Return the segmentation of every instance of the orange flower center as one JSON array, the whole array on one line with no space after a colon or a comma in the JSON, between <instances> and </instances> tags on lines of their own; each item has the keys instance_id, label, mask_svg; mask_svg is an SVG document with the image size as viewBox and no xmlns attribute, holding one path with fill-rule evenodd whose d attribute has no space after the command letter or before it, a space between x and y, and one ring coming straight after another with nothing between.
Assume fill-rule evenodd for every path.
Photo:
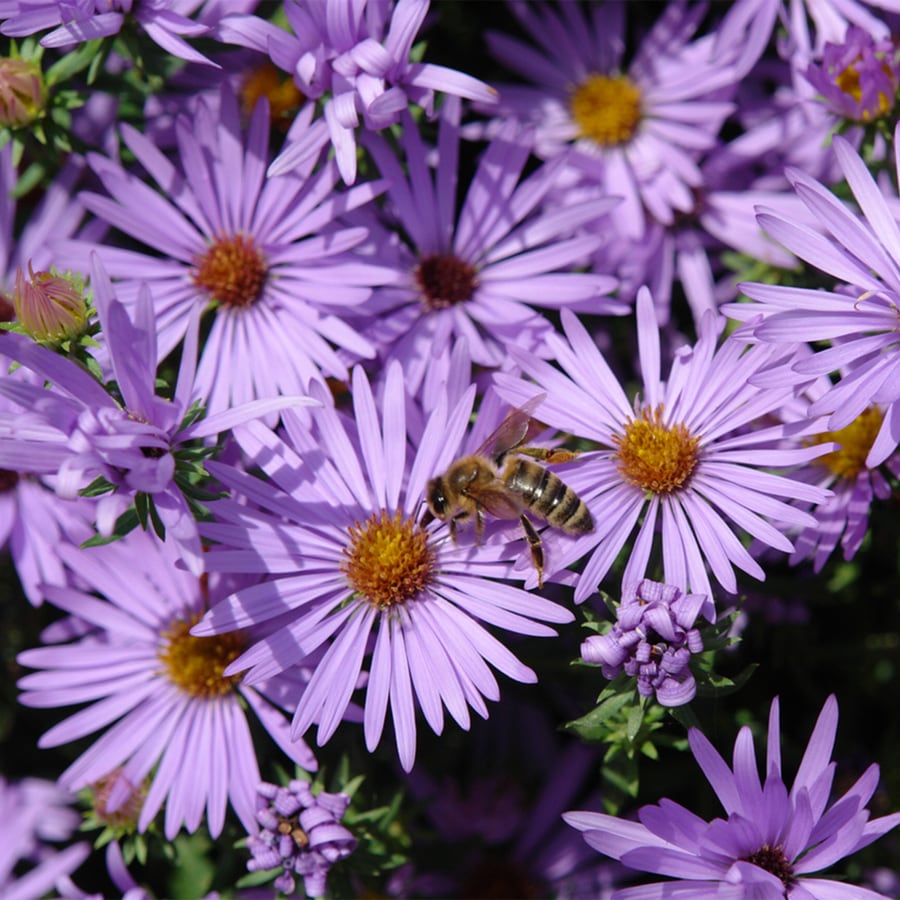
<instances>
[{"instance_id":1,"label":"orange flower center","mask_svg":"<svg viewBox=\"0 0 900 900\"><path fill-rule=\"evenodd\" d=\"M411 519L403 519L399 510L391 517L384 509L378 514L372 514L362 525L358 522L348 528L350 543L344 550L342 568L355 592L380 609L386 609L411 599L424 590L430 582L434 567L434 555L427 541L427 533Z\"/></svg>"},{"instance_id":2,"label":"orange flower center","mask_svg":"<svg viewBox=\"0 0 900 900\"><path fill-rule=\"evenodd\" d=\"M305 98L292 79L270 62L267 61L252 69L243 79L240 90L241 109L245 117L249 120L259 99L264 96L268 99L271 124L288 127L293 119L293 115L303 103Z\"/></svg>"},{"instance_id":3,"label":"orange flower center","mask_svg":"<svg viewBox=\"0 0 900 900\"><path fill-rule=\"evenodd\" d=\"M211 298L224 306L237 309L246 309L259 299L264 285L268 270L266 259L251 237L242 234L231 236L221 236L209 247L205 254L195 260L194 284L204 290Z\"/></svg>"}]
</instances>

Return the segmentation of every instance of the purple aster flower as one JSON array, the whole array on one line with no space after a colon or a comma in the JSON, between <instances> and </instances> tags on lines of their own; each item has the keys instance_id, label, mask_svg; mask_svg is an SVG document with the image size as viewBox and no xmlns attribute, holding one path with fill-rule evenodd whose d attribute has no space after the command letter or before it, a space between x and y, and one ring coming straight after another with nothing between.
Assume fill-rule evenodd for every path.
<instances>
[{"instance_id":1,"label":"purple aster flower","mask_svg":"<svg viewBox=\"0 0 900 900\"><path fill-rule=\"evenodd\" d=\"M893 109L900 82L900 52L889 37L876 42L871 34L855 26L848 29L844 41L839 44L826 43L820 64L811 63L805 73L808 80L823 98L827 106L839 117L855 122L865 123L888 116Z\"/></svg>"},{"instance_id":2,"label":"purple aster flower","mask_svg":"<svg viewBox=\"0 0 900 900\"><path fill-rule=\"evenodd\" d=\"M3 0L0 4L0 33L14 37L26 36L52 28L40 41L42 46L56 48L66 47L118 34L128 21L136 22L149 37L164 50L181 59L215 65L185 41L184 37L196 37L208 33L207 26L191 20L189 16L202 4L200 0L97 0Z\"/></svg>"},{"instance_id":3,"label":"purple aster flower","mask_svg":"<svg viewBox=\"0 0 900 900\"><path fill-rule=\"evenodd\" d=\"M518 2L511 7L522 26L539 48L502 34L488 33L489 48L508 68L536 86L502 85L498 115L515 117L535 125L535 153L548 160L574 145L571 161L590 181L602 184L608 194L624 197L617 215L617 227L631 237L641 237L647 215L668 226L678 212L691 209L693 191L703 183L697 157L714 146L719 129L734 107L727 99L767 44L777 9L776 2L736 4L716 33L692 40L706 8L677 0L667 5L625 69L623 65L627 3L593 4L586 10L576 3L533 5Z\"/></svg>"},{"instance_id":4,"label":"purple aster flower","mask_svg":"<svg viewBox=\"0 0 900 900\"><path fill-rule=\"evenodd\" d=\"M536 352L554 328L533 306L557 309L566 305L600 314L624 314L630 307L607 296L616 286L615 278L573 271L606 239L603 235L576 235L580 225L594 220L618 202L593 193L564 209L538 209L553 187L563 161L559 159L524 178L522 173L530 157L528 135L510 121L485 150L457 213L455 199L458 172L460 104L450 98L441 110L436 166L411 117L404 114L400 156L378 135L365 141L381 172L390 181L383 216L401 239L393 241L395 282L378 289L361 311L373 317L365 333L385 348L386 355L402 359L412 390L416 391L433 360L449 349L455 337L465 337L473 363L498 368L506 358L505 347L514 342ZM382 245L392 240L385 234Z\"/></svg>"},{"instance_id":5,"label":"purple aster flower","mask_svg":"<svg viewBox=\"0 0 900 900\"><path fill-rule=\"evenodd\" d=\"M764 783L758 772L750 726L743 726L735 742L733 771L699 730L691 728L688 738L693 755L720 800L728 818L706 822L668 798L639 810L639 824L603 814L584 811L564 813L565 822L583 832L588 845L631 868L679 879L617 891L616 899L678 897L687 900L706 900L711 896L727 898L852 898L856 900L883 897L873 891L832 880L808 877L863 848L900 823L900 813L871 820L866 805L877 787L879 768L874 763L838 801L827 807L836 764L829 761L837 728L838 706L832 694L823 707L790 789L782 777L778 702L775 698L770 710Z\"/></svg>"},{"instance_id":6,"label":"purple aster flower","mask_svg":"<svg viewBox=\"0 0 900 900\"><path fill-rule=\"evenodd\" d=\"M254 638L242 632L214 638L194 638L188 631L225 587L214 578L207 586L199 577L178 568L172 550L139 530L117 543L87 550L61 546L59 554L84 587L80 589L47 586L45 599L91 626L85 636L70 642L26 651L17 658L22 665L39 670L20 680L22 704L43 709L82 703L88 705L50 729L40 738L39 747L56 747L103 729L103 735L60 776L60 784L73 790L100 784L104 792L103 813L110 815L145 791L137 825L144 832L165 802L165 835L171 841L182 825L192 833L205 817L212 836L221 833L228 801L247 830L255 830L255 792L260 776L245 710L248 706L289 758L306 769L316 769L316 760L304 742L289 737L289 723L279 707L284 696L290 704L304 688L303 679L281 678L250 688L222 672Z\"/></svg>"},{"instance_id":7,"label":"purple aster flower","mask_svg":"<svg viewBox=\"0 0 900 900\"><path fill-rule=\"evenodd\" d=\"M79 365L34 343L21 334L6 334L0 338L0 350L53 385L50 390L9 377L0 380L0 393L30 411L27 417L18 412L0 419L0 466L42 475L56 474L60 496L73 497L100 476L110 491L97 504L97 527L102 535L111 535L117 516L141 495L151 498L159 523L153 522L157 531L171 536L186 562L196 574L202 571L202 555L193 511L186 496L184 478L197 462L189 457L190 442L217 435L244 421L280 410L287 405L314 403L309 397L263 399L197 421L202 409L197 406L194 380L199 324L198 310L193 315L172 400L156 395L156 340L150 296L145 289L138 295L135 322L112 294L112 287L95 254L91 263L95 304L121 403Z\"/></svg>"},{"instance_id":8,"label":"purple aster flower","mask_svg":"<svg viewBox=\"0 0 900 900\"><path fill-rule=\"evenodd\" d=\"M180 117L176 127L182 170L175 168L145 135L123 126L123 138L133 154L158 183L164 196L112 161L92 154L90 161L112 197L87 192L80 197L92 212L161 255L71 241L57 247L61 259L73 266L94 248L112 277L120 280L116 290L126 304L133 303L142 283L151 286L159 338L159 358L165 357L185 335L194 312L212 309L214 317L197 369L197 390L212 413L252 399L304 393L310 379L347 378L347 370L335 354L332 343L367 358L374 349L343 321L346 309L364 301L386 273L347 252L367 238L365 229L335 227L334 218L379 194L383 186L369 182L341 194L332 192L338 176L333 164L325 164L314 177L306 171L275 178L265 176L269 137L268 110L263 102L257 106L245 139L234 95L224 86L217 114L200 101L192 118ZM301 111L293 127L304 129L312 112Z\"/></svg>"},{"instance_id":9,"label":"purple aster flower","mask_svg":"<svg viewBox=\"0 0 900 900\"><path fill-rule=\"evenodd\" d=\"M82 842L58 851L53 845L70 839L80 823L80 815L69 806L75 798L56 784L42 779L28 778L18 782L9 782L0 774L0 894L7 900L30 900L46 895L62 879L77 868L90 854L90 845Z\"/></svg>"},{"instance_id":10,"label":"purple aster flower","mask_svg":"<svg viewBox=\"0 0 900 900\"><path fill-rule=\"evenodd\" d=\"M284 624L276 633L252 646L228 667L226 675L246 670L248 685L304 663L310 653L326 649L294 714L293 733L298 737L318 722L318 743L328 741L340 722L365 664L368 670L364 717L365 744L372 751L379 742L390 705L400 762L407 771L413 766L416 749L416 705L436 734L444 729L444 706L463 729L470 727L469 706L486 718L484 698L497 699L500 691L488 663L515 680L532 683L536 678L482 623L523 634L546 636L556 633L543 622L563 623L573 620L570 611L506 583L519 553L507 540L486 538L476 545L470 529L454 543L444 522L418 523L428 480L446 469L460 452L474 397L474 387L452 408L443 398L430 413L416 452L410 452L406 424L407 395L401 366L395 362L388 369L379 412L362 369L353 370L353 422L328 406L286 417L287 442L260 426L236 429L237 441L273 483L267 483L211 462L216 478L262 507L258 513L233 500L220 500L210 506L219 522L203 525L204 535L217 543L206 556L210 571L240 571L276 577L240 591L213 607L192 633L200 635L220 634L277 617ZM313 395L326 399L325 389L313 384Z\"/></svg>"},{"instance_id":11,"label":"purple aster flower","mask_svg":"<svg viewBox=\"0 0 900 900\"><path fill-rule=\"evenodd\" d=\"M820 224L817 230L762 210L759 223L773 237L805 261L843 283L832 291L748 283L741 285L742 291L758 303L737 303L722 307L725 313L737 319L752 320L746 329L759 341L786 345L829 340L833 346L797 360L793 367L799 378L809 380L841 370L839 383L809 406L809 415L831 414L827 426L835 432L845 428L873 404L884 408L884 419L865 462L872 469L888 458L900 443L900 343L898 339L897 309L900 304L900 230L889 199L849 143L836 135L832 146L862 214L861 218L818 182L795 169L788 173L796 191ZM900 138L899 125L894 142ZM755 321L762 314L762 325Z\"/></svg>"},{"instance_id":12,"label":"purple aster flower","mask_svg":"<svg viewBox=\"0 0 900 900\"><path fill-rule=\"evenodd\" d=\"M830 490L833 495L812 510L817 520L816 526L802 529L793 536L796 549L790 560L793 565L807 558L812 559L814 570L819 573L840 542L845 560L853 559L868 531L869 513L876 500L885 501L891 497L891 487L887 476L900 477L900 453L895 453L879 467L868 467L866 460L884 421L884 411L876 404L864 410L853 422L836 432L824 431L807 439L816 443L831 442L835 448L794 473L795 476ZM830 387L830 381L823 377L806 388L780 415L785 421L805 418L808 405L825 394Z\"/></svg>"},{"instance_id":13,"label":"purple aster flower","mask_svg":"<svg viewBox=\"0 0 900 900\"><path fill-rule=\"evenodd\" d=\"M726 591L737 592L734 566L763 581L765 573L738 538L736 529L748 532L764 544L790 553L794 549L779 527L815 524L813 516L784 502L789 499L819 503L829 492L766 470L803 463L830 449L828 445L783 447L777 443L786 435L785 425L748 429L763 416L779 408L794 391L790 379L768 389L751 385L751 376L776 359L777 348L755 347L743 353L744 343L729 337L716 349L719 326L710 312L702 319L697 344L677 349L668 379L662 380L659 334L650 292L642 288L637 298L637 327L643 391L631 403L593 340L574 315L562 311L564 336L552 336L547 343L562 371L511 347L511 357L536 384L501 372L493 377L504 400L520 406L541 390L547 394L539 409L542 422L600 446L567 466L566 481L588 505L596 530L570 542L554 559L555 570L591 554L575 588L576 603L585 600L605 577L635 528L639 529L623 575L623 594L644 577L660 526L664 583L707 597L702 614L712 622L714 610L707 566Z\"/></svg>"},{"instance_id":14,"label":"purple aster flower","mask_svg":"<svg viewBox=\"0 0 900 900\"><path fill-rule=\"evenodd\" d=\"M277 66L290 73L304 97L317 100L324 96L324 120L317 128L328 132L343 181L351 185L356 179L357 151L355 132L359 125L374 132L399 122L399 114L413 102L433 116L435 90L453 96L493 103L497 93L481 81L446 67L410 61L411 47L429 10L431 0L309 0L301 4L292 0L284 5L291 32L254 17L229 16L224 19L220 30L222 38L269 54ZM288 144L269 170L273 174L285 172L319 150L310 134Z\"/></svg>"},{"instance_id":15,"label":"purple aster flower","mask_svg":"<svg viewBox=\"0 0 900 900\"><path fill-rule=\"evenodd\" d=\"M259 832L248 837L247 846L253 856L247 865L249 871L283 868L282 874L275 879L274 888L281 893L291 895L296 888L295 874L303 878L305 893L311 898L324 896L328 871L334 863L350 855L356 847L356 839L340 822L351 800L346 794L332 794L322 791L315 795L307 781L291 780L286 788L263 782L256 788L261 806L257 810L256 817L260 827Z\"/></svg>"},{"instance_id":16,"label":"purple aster flower","mask_svg":"<svg viewBox=\"0 0 900 900\"><path fill-rule=\"evenodd\" d=\"M632 592L626 594L616 609L616 620L608 632L588 637L581 645L581 655L585 662L600 665L603 677L611 681L623 672L636 679L639 694L644 697L654 696L662 706L674 707L690 702L696 694L696 684L689 665L691 655L703 652L701 633L693 626L701 610L707 605L709 599L699 594L686 594L674 586L643 579Z\"/></svg>"}]
</instances>

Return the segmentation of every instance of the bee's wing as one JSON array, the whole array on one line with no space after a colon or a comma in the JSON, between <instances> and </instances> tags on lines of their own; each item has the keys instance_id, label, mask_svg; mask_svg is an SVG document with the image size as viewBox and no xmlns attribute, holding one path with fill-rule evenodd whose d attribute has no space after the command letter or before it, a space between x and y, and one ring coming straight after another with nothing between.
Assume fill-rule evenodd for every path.
<instances>
[{"instance_id":1,"label":"bee's wing","mask_svg":"<svg viewBox=\"0 0 900 900\"><path fill-rule=\"evenodd\" d=\"M545 429L543 424L532 418L532 414L546 396L545 392L530 399L520 407L512 408L498 427L484 442L474 454L498 460L507 453L523 445L533 437Z\"/></svg>"},{"instance_id":2,"label":"bee's wing","mask_svg":"<svg viewBox=\"0 0 900 900\"><path fill-rule=\"evenodd\" d=\"M470 492L469 496L487 512L495 518L507 520L519 518L524 509L524 505L517 496L500 486L501 487L486 487Z\"/></svg>"}]
</instances>

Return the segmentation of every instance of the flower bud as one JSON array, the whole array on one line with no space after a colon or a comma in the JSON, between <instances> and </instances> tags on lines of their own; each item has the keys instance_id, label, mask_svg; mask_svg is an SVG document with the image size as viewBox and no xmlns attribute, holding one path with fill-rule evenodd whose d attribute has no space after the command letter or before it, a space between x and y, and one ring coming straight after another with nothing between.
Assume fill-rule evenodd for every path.
<instances>
[{"instance_id":1,"label":"flower bud","mask_svg":"<svg viewBox=\"0 0 900 900\"><path fill-rule=\"evenodd\" d=\"M44 108L46 92L40 66L33 61L3 56L0 60L0 125L11 127L23 127L28 125L40 116Z\"/></svg>"},{"instance_id":2,"label":"flower bud","mask_svg":"<svg viewBox=\"0 0 900 900\"><path fill-rule=\"evenodd\" d=\"M57 345L68 339L76 338L84 333L88 321L87 308L80 285L70 278L43 271L35 272L29 262L29 275L27 279L21 267L17 270L12 300L17 319L23 330L39 343Z\"/></svg>"}]
</instances>

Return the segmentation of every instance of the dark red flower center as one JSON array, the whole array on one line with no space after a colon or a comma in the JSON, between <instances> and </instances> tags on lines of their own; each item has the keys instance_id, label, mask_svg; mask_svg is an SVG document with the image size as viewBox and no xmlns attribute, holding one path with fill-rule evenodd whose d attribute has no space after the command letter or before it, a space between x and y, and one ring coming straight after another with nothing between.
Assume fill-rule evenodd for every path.
<instances>
[{"instance_id":1,"label":"dark red flower center","mask_svg":"<svg viewBox=\"0 0 900 900\"><path fill-rule=\"evenodd\" d=\"M790 887L795 881L792 865L786 857L783 850L780 846L773 847L765 843L761 848L752 854L742 859L758 866L781 880L786 887Z\"/></svg>"},{"instance_id":2,"label":"dark red flower center","mask_svg":"<svg viewBox=\"0 0 900 900\"><path fill-rule=\"evenodd\" d=\"M16 471L4 469L0 469L0 493L4 493L10 490L15 486L19 479L19 475Z\"/></svg>"},{"instance_id":3,"label":"dark red flower center","mask_svg":"<svg viewBox=\"0 0 900 900\"><path fill-rule=\"evenodd\" d=\"M471 299L477 284L475 269L467 263L452 255L435 254L422 258L414 273L418 285L422 293L423 303L429 311L443 309Z\"/></svg>"}]
</instances>

